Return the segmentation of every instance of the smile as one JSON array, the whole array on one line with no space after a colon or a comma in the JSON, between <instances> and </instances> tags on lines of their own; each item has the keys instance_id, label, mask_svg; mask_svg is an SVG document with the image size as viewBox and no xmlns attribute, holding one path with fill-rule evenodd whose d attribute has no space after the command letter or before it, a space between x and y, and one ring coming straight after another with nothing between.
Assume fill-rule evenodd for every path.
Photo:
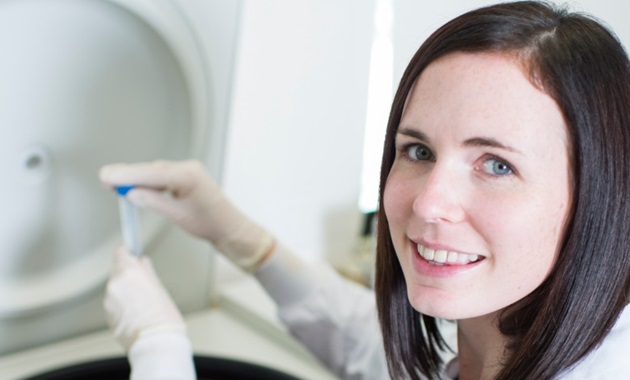
<instances>
[{"instance_id":1,"label":"smile","mask_svg":"<svg viewBox=\"0 0 630 380\"><path fill-rule=\"evenodd\" d=\"M457 252L455 251L439 250L428 248L420 244L417 244L417 250L420 256L430 264L439 266L444 265L464 265L476 262L484 258L483 257L475 254L469 254Z\"/></svg>"}]
</instances>

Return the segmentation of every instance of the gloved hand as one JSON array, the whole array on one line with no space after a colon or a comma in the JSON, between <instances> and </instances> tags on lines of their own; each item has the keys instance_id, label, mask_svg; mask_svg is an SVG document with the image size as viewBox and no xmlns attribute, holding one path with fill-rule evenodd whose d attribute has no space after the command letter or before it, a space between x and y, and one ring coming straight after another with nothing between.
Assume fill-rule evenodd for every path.
<instances>
[{"instance_id":1,"label":"gloved hand","mask_svg":"<svg viewBox=\"0 0 630 380\"><path fill-rule=\"evenodd\" d=\"M100 172L100 179L106 186L129 185L137 185L127 195L135 205L155 210L194 235L206 239L229 259L244 270L250 272L254 272L274 248L275 240L269 233L244 215L228 200L209 176L201 163L197 161L191 160L179 162L163 161L134 164L117 164L104 166Z\"/></svg>"},{"instance_id":2,"label":"gloved hand","mask_svg":"<svg viewBox=\"0 0 630 380\"><path fill-rule=\"evenodd\" d=\"M138 258L132 255L125 248L121 248L115 253L113 270L106 288L104 303L108 323L121 344L128 351L135 342L143 337L155 334L168 332L186 334L185 324L179 311L154 271L150 259L146 257Z\"/></svg>"}]
</instances>

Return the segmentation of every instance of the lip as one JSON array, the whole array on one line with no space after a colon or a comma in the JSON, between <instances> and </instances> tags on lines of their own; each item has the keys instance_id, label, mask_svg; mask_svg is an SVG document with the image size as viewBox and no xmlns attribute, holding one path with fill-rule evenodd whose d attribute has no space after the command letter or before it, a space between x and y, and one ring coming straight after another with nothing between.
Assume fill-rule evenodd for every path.
<instances>
[{"instance_id":1,"label":"lip","mask_svg":"<svg viewBox=\"0 0 630 380\"><path fill-rule=\"evenodd\" d=\"M410 241L410 249L412 265L416 272L422 275L431 277L444 278L454 277L466 273L479 267L484 262L485 258L483 258L478 261L466 264L452 264L440 266L431 264L421 257L417 249L417 243L411 240ZM439 245L439 247L421 242L422 245L436 249L453 250Z\"/></svg>"}]
</instances>

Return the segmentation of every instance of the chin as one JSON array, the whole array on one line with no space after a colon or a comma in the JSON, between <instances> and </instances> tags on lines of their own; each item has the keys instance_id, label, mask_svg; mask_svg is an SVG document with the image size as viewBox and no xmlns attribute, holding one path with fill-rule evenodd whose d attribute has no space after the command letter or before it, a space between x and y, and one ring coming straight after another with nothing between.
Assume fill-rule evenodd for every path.
<instances>
[{"instance_id":1,"label":"chin","mask_svg":"<svg viewBox=\"0 0 630 380\"><path fill-rule=\"evenodd\" d=\"M410 297L409 301L414 310L424 315L442 319L459 319L455 318L461 314L450 307L451 306L445 305L441 302L438 303L429 301L425 299L411 299Z\"/></svg>"},{"instance_id":2,"label":"chin","mask_svg":"<svg viewBox=\"0 0 630 380\"><path fill-rule=\"evenodd\" d=\"M437 303L435 298L431 299L427 299L427 297L418 297L413 299L409 299L411 306L418 312L424 315L436 318L448 320L456 320L474 318L491 313L492 311L479 310L479 308L467 307L466 302L456 301L450 301L441 300Z\"/></svg>"}]
</instances>

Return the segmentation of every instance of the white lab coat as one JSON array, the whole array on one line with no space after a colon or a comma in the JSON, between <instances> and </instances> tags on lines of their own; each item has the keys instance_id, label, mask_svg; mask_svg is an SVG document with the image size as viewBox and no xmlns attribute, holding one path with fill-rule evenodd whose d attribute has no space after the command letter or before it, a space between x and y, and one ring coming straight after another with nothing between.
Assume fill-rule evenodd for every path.
<instances>
[{"instance_id":1,"label":"white lab coat","mask_svg":"<svg viewBox=\"0 0 630 380\"><path fill-rule=\"evenodd\" d=\"M280 246L271 258L254 275L278 305L279 318L285 323L290 332L310 350L322 363L343 380L382 380L389 379L376 311L374 292L344 279L328 267L313 268L304 264ZM607 380L630 379L630 307L627 307L609 335L599 347L584 359L558 377L563 380ZM192 366L192 348L182 335L166 337L168 344L158 345L154 344L138 347L141 342L136 343L129 354L134 379L151 380L165 379L189 380ZM445 338L452 348L456 348L454 326L446 326ZM444 369L443 379L455 379L456 364ZM156 361L164 377L152 375ZM447 362L455 358L445 357ZM181 376L171 377L178 372Z\"/></svg>"},{"instance_id":2,"label":"white lab coat","mask_svg":"<svg viewBox=\"0 0 630 380\"><path fill-rule=\"evenodd\" d=\"M342 278L327 266L316 267L304 265L279 246L272 257L255 273L258 280L277 304L279 317L293 335L315 355L323 364L342 379L353 380L382 380L388 378L387 368L373 292L366 288Z\"/></svg>"}]
</instances>

